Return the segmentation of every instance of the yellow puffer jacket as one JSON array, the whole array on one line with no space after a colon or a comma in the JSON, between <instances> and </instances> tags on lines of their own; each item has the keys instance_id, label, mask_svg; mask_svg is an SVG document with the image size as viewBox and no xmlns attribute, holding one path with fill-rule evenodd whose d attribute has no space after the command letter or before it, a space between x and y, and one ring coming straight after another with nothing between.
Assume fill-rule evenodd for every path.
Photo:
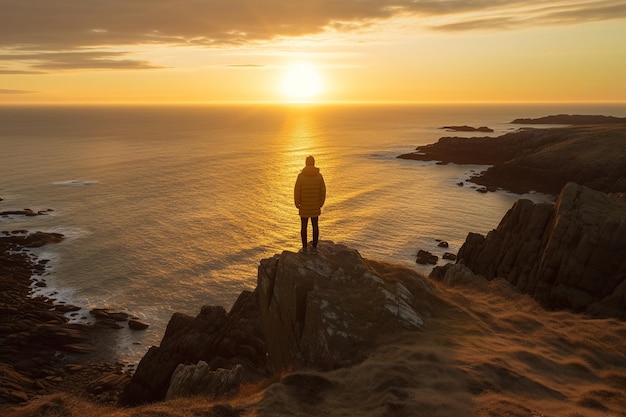
<instances>
[{"instance_id":1,"label":"yellow puffer jacket","mask_svg":"<svg viewBox=\"0 0 626 417\"><path fill-rule=\"evenodd\" d=\"M326 189L324 180L318 168L313 166L306 166L298 176L294 189L294 202L296 207L299 208L299 215L302 217L315 217L321 215L321 208L324 204L326 195Z\"/></svg>"}]
</instances>

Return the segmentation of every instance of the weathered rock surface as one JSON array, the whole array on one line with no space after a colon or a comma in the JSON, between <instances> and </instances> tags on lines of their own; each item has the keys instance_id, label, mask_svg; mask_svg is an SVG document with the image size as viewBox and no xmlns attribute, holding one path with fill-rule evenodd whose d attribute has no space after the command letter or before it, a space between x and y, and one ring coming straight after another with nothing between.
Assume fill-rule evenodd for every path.
<instances>
[{"instance_id":1,"label":"weathered rock surface","mask_svg":"<svg viewBox=\"0 0 626 417\"><path fill-rule=\"evenodd\" d=\"M470 233L459 251L457 262L466 266L475 273L490 279L500 277L504 278L522 291L530 294L548 308L557 309L565 308L588 313L597 316L626 318L626 234L626 203L623 196L610 196L570 182L564 188L555 204L533 202L523 199L516 202L503 218L498 227L486 236Z\"/></svg>"},{"instance_id":2,"label":"weathered rock surface","mask_svg":"<svg viewBox=\"0 0 626 417\"><path fill-rule=\"evenodd\" d=\"M477 138L443 137L436 143L419 147L415 152L398 156L398 158L446 163L494 165L468 180L491 189L501 188L518 193L525 193L532 190L557 195L567 182L575 182L603 192L626 192L626 124L582 126L547 129L530 129L509 133L496 138L489 137Z\"/></svg>"},{"instance_id":3,"label":"weathered rock surface","mask_svg":"<svg viewBox=\"0 0 626 417\"><path fill-rule=\"evenodd\" d=\"M395 329L419 329L423 324L419 300L402 282L383 279L374 272L357 251L331 242L319 242L318 255L310 256L288 252L261 261L258 276L258 285L260 309L269 357L273 368L277 371L305 367L320 369L330 369L353 364L363 359L369 346Z\"/></svg>"}]
</instances>

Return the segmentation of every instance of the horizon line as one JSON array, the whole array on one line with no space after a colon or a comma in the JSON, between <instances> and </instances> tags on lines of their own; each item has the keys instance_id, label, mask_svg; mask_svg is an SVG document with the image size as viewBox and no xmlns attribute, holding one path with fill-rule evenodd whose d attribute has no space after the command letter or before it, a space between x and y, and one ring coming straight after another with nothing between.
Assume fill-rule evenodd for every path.
<instances>
[{"instance_id":1,"label":"horizon line","mask_svg":"<svg viewBox=\"0 0 626 417\"><path fill-rule=\"evenodd\" d=\"M477 100L442 101L416 101L378 100L312 101L259 101L230 100L226 101L107 101L80 101L46 102L16 103L0 103L0 107L42 106L95 106L130 106L156 106L239 106L268 105L302 107L306 107L342 105L504 105L539 105L543 104L564 105L588 105L592 104L617 105L626 105L626 101L610 100L605 101L597 100L586 101L582 100L567 100L563 101L553 100L540 100L536 101L524 100L481 101Z\"/></svg>"}]
</instances>

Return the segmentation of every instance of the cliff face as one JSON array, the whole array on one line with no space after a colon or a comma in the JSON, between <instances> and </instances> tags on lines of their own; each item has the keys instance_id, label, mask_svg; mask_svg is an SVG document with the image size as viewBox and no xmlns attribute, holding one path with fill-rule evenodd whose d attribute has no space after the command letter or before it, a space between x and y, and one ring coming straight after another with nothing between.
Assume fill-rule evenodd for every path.
<instances>
[{"instance_id":1,"label":"cliff face","mask_svg":"<svg viewBox=\"0 0 626 417\"><path fill-rule=\"evenodd\" d=\"M589 313L593 315L626 318L626 203L622 200L569 182L563 189L555 204L537 204L527 200L519 200L504 217L497 228L484 237L471 232L459 251L457 263L464 264L475 273L490 279L499 277L504 278L522 291L530 294L546 307L556 309L566 308Z\"/></svg>"},{"instance_id":2,"label":"cliff face","mask_svg":"<svg viewBox=\"0 0 626 417\"><path fill-rule=\"evenodd\" d=\"M320 242L319 255L311 256L284 252L280 255L261 261L258 276L258 285L261 317L270 361L275 370L280 370L304 367L319 369L330 369L355 363L363 359L368 347L377 342L381 336L404 329L412 330L422 328L422 313L427 311L427 300L432 297L426 283L415 275L405 281L383 279L372 270L357 251L331 242ZM419 298L415 297L416 292L422 293Z\"/></svg>"}]
</instances>

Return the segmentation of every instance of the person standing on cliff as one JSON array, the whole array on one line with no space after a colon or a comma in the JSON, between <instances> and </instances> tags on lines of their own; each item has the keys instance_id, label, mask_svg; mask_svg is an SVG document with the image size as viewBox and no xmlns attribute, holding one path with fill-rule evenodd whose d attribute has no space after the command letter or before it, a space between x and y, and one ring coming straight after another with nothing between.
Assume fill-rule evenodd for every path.
<instances>
[{"instance_id":1,"label":"person standing on cliff","mask_svg":"<svg viewBox=\"0 0 626 417\"><path fill-rule=\"evenodd\" d=\"M313 156L308 156L305 162L305 166L298 175L294 189L294 200L295 206L299 209L299 213L301 220L301 228L302 250L303 254L307 252L307 230L309 217L311 221L313 232L313 237L311 251L314 255L317 251L317 247L319 239L319 225L318 220L321 213L321 208L324 204L326 196L326 188L324 180L319 168L315 167L315 160Z\"/></svg>"}]
</instances>

